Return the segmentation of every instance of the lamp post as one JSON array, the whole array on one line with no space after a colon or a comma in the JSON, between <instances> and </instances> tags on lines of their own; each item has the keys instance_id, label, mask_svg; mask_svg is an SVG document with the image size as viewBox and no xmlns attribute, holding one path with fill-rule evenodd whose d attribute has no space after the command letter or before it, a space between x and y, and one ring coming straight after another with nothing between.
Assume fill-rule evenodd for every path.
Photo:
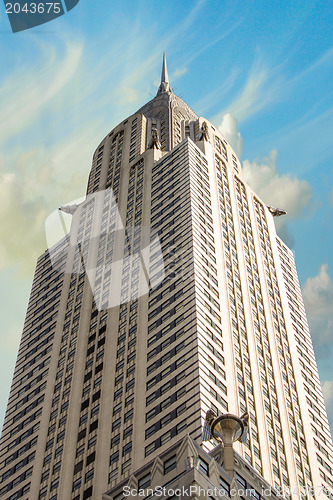
<instances>
[{"instance_id":1,"label":"lamp post","mask_svg":"<svg viewBox=\"0 0 333 500\"><path fill-rule=\"evenodd\" d=\"M242 438L247 427L247 415L240 418L235 415L227 413L228 414L223 414L210 421L211 436L218 441L223 443L224 449L224 467L226 471L230 476L234 477L234 457L233 444Z\"/></svg>"}]
</instances>

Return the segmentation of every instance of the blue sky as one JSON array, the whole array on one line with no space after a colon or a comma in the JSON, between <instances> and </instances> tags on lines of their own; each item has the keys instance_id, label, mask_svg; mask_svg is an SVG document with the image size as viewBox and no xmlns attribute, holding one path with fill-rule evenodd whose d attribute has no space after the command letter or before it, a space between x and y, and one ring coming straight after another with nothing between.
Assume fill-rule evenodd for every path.
<instances>
[{"instance_id":1,"label":"blue sky","mask_svg":"<svg viewBox=\"0 0 333 500\"><path fill-rule=\"evenodd\" d=\"M93 151L101 139L120 121L134 112L155 94L159 81L162 53L166 50L170 80L175 93L184 99L198 115L204 116L217 125L241 156L245 178L266 202L286 209L289 215L278 221L280 234L294 251L311 327L320 372L332 427L333 421L333 255L332 250L333 164L332 10L328 1L230 1L214 0L182 1L80 0L79 4L69 13L45 25L13 35L1 3L0 30L0 195L1 211L0 273L1 307L0 358L0 419L4 413L37 256L46 248L44 222L48 215L59 206L84 194Z\"/></svg>"}]
</instances>

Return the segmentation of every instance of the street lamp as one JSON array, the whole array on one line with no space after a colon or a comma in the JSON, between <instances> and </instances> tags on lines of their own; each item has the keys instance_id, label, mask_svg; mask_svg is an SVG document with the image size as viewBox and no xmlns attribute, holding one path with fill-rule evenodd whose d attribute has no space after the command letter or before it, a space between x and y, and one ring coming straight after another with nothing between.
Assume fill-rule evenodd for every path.
<instances>
[{"instance_id":1,"label":"street lamp","mask_svg":"<svg viewBox=\"0 0 333 500\"><path fill-rule=\"evenodd\" d=\"M206 415L205 426L203 436L203 440L208 440L214 438L223 444L224 450L224 470L232 476L234 476L234 460L233 443L239 440L243 442L246 441L248 425L248 414L246 413L239 418L235 415L227 413L214 418L212 411L210 409Z\"/></svg>"}]
</instances>

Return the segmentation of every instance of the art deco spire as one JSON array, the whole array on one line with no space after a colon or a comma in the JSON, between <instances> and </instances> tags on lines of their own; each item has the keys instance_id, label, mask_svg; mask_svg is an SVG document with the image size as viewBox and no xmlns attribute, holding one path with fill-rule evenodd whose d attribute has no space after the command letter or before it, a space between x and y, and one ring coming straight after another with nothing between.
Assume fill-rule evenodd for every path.
<instances>
[{"instance_id":1,"label":"art deco spire","mask_svg":"<svg viewBox=\"0 0 333 500\"><path fill-rule=\"evenodd\" d=\"M172 93L172 90L169 83L169 80L167 68L165 53L164 52L163 57L162 73L161 78L161 83L158 90L158 94L165 92L169 92Z\"/></svg>"},{"instance_id":2,"label":"art deco spire","mask_svg":"<svg viewBox=\"0 0 333 500\"><path fill-rule=\"evenodd\" d=\"M168 73L167 69L166 58L165 53L163 53L163 63L162 70L161 83L169 83Z\"/></svg>"}]
</instances>

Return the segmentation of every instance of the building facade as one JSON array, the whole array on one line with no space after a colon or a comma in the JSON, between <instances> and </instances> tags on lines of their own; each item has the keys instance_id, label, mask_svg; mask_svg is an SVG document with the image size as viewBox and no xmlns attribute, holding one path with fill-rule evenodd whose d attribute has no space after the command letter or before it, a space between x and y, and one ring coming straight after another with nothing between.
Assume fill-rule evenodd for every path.
<instances>
[{"instance_id":1,"label":"building facade","mask_svg":"<svg viewBox=\"0 0 333 500\"><path fill-rule=\"evenodd\" d=\"M220 444L208 454L200 446L188 436L172 445L168 449L146 465L137 470L132 472L130 477L117 485L103 495L102 500L122 500L126 498L132 500L137 497L150 498L160 498L164 499L175 498L184 499L188 498L197 499L218 500L232 497L236 500L244 498L251 498L257 500L272 500L283 499L282 490L277 491L262 478L243 458L236 454L234 461L234 471L233 476L228 475L223 467L224 459L223 448Z\"/></svg>"},{"instance_id":2,"label":"building facade","mask_svg":"<svg viewBox=\"0 0 333 500\"><path fill-rule=\"evenodd\" d=\"M103 494L166 451L187 434L200 445L203 421L208 408L218 413L250 414L249 442L235 445L238 453L275 488L303 488L303 498L324 494L332 499L332 440L292 251L277 237L273 217L278 212L264 203L242 179L240 162L229 144L213 125L198 116L171 91L164 59L161 83L155 98L112 130L99 145L94 154L85 201L64 206L52 222L59 225L63 214L71 219L71 230L41 256L38 260L1 438L1 497L5 499L101 499ZM204 444L206 452L215 444Z\"/></svg>"}]
</instances>

